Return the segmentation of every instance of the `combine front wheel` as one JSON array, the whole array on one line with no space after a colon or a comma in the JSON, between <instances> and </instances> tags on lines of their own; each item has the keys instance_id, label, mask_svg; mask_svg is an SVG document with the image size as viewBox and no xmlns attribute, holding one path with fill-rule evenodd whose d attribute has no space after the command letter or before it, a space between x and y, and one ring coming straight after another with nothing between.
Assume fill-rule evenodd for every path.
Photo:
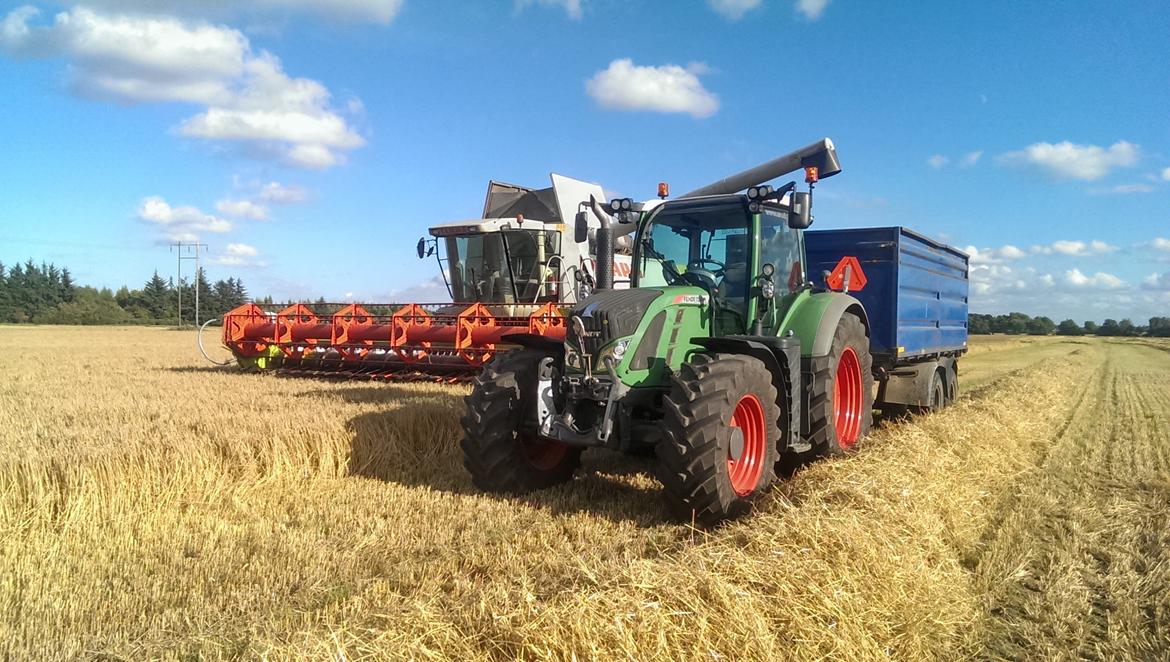
<instances>
[{"instance_id":1,"label":"combine front wheel","mask_svg":"<svg viewBox=\"0 0 1170 662\"><path fill-rule=\"evenodd\" d=\"M700 355L682 366L664 403L664 437L656 447L659 460L659 476L671 505L684 517L693 516L705 526L742 515L750 509L751 502L766 490L775 479L774 467L778 459L778 448L780 411L771 373L763 363L753 357L730 354Z\"/></svg>"},{"instance_id":2,"label":"combine front wheel","mask_svg":"<svg viewBox=\"0 0 1170 662\"><path fill-rule=\"evenodd\" d=\"M492 492L523 493L551 486L569 480L580 463L581 449L540 438L534 434L537 369L543 353L527 350L517 350L499 356L486 367L475 380L473 393L466 398L467 414L460 420L466 433L460 445L464 452L464 464L477 488Z\"/></svg>"},{"instance_id":3,"label":"combine front wheel","mask_svg":"<svg viewBox=\"0 0 1170 662\"><path fill-rule=\"evenodd\" d=\"M841 319L835 332L829 356L815 367L809 409L810 440L815 454L824 456L842 454L853 450L860 439L868 433L872 419L872 360L869 349L869 341L861 321L854 315L846 314Z\"/></svg>"}]
</instances>

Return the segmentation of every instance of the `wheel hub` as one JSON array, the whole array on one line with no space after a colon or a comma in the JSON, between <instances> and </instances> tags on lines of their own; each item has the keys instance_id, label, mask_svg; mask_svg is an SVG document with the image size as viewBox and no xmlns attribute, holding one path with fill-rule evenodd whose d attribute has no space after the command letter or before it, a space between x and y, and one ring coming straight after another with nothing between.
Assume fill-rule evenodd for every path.
<instances>
[{"instance_id":1,"label":"wheel hub","mask_svg":"<svg viewBox=\"0 0 1170 662\"><path fill-rule=\"evenodd\" d=\"M730 439L728 445L727 468L732 488L740 496L747 496L755 490L762 476L767 452L766 428L763 405L755 395L749 393L743 396L735 406L729 423L730 431Z\"/></svg>"}]
</instances>

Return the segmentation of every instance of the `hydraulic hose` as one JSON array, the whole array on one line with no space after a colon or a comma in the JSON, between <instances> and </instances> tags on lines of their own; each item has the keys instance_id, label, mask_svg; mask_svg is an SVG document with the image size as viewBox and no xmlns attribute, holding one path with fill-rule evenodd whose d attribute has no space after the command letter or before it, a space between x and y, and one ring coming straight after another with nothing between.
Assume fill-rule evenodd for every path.
<instances>
[{"instance_id":1,"label":"hydraulic hose","mask_svg":"<svg viewBox=\"0 0 1170 662\"><path fill-rule=\"evenodd\" d=\"M200 352L205 359L211 363L218 366L227 366L231 365L232 361L221 362L217 361L210 357L204 347L202 339L205 328L210 324L214 322L219 322L218 318L213 317L202 324L197 331L197 345Z\"/></svg>"}]
</instances>

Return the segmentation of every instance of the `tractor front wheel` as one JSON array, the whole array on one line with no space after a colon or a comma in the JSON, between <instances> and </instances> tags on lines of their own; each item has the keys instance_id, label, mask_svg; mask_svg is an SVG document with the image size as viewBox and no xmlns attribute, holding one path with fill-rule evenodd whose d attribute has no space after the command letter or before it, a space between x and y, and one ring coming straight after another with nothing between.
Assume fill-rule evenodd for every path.
<instances>
[{"instance_id":1,"label":"tractor front wheel","mask_svg":"<svg viewBox=\"0 0 1170 662\"><path fill-rule=\"evenodd\" d=\"M859 440L867 434L872 423L873 389L872 360L865 328L858 317L847 313L841 319L835 332L829 355L823 358L814 358L814 372L809 407L809 429L813 452L821 456L839 455L854 450Z\"/></svg>"},{"instance_id":2,"label":"tractor front wheel","mask_svg":"<svg viewBox=\"0 0 1170 662\"><path fill-rule=\"evenodd\" d=\"M692 517L707 526L747 513L752 504L774 481L780 435L780 409L771 373L762 362L749 356L730 354L699 354L681 367L664 402L663 437L656 446L659 461L658 473L670 505L684 518Z\"/></svg>"},{"instance_id":3,"label":"tractor front wheel","mask_svg":"<svg viewBox=\"0 0 1170 662\"><path fill-rule=\"evenodd\" d=\"M544 353L530 350L516 350L499 356L488 365L475 380L473 392L465 398L466 414L461 420L465 434L461 444L464 454L464 463L476 487L485 491L521 494L568 481L579 466L582 449L538 437L535 433L537 370Z\"/></svg>"}]
</instances>

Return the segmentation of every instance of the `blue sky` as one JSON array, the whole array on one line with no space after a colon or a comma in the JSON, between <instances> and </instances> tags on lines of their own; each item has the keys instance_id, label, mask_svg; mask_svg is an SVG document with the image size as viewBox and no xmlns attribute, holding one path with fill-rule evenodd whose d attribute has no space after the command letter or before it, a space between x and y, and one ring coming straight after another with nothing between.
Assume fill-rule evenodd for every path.
<instances>
[{"instance_id":1,"label":"blue sky","mask_svg":"<svg viewBox=\"0 0 1170 662\"><path fill-rule=\"evenodd\" d=\"M139 285L154 271L174 273L168 240L197 238L210 246L209 277L241 276L257 296L380 300L434 298L436 267L414 258L413 245L429 224L478 216L488 179L545 187L550 170L602 183L609 190L648 199L661 179L682 192L825 136L834 138L845 171L817 188L817 228L902 224L974 251L972 309L981 313L1014 310L1078 319L1170 315L1170 7L1167 3L863 2L856 0L725 0L643 3L619 0L538 0L485 3L409 0L258 0L242 10L226 0L99 0L87 3L0 4L0 182L0 260L44 259L68 266L87 285Z\"/></svg>"}]
</instances>

